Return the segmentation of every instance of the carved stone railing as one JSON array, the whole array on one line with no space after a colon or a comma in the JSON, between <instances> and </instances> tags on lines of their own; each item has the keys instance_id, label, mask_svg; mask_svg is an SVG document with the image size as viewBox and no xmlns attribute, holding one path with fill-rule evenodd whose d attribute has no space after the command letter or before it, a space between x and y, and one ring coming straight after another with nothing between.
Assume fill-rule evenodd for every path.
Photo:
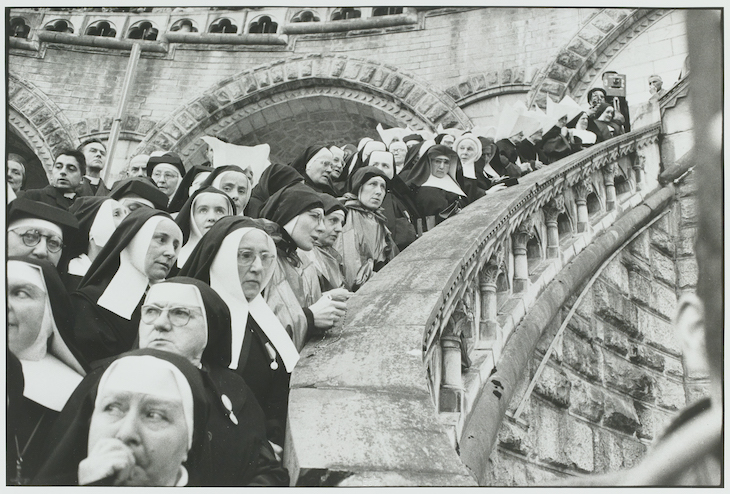
<instances>
[{"instance_id":1,"label":"carved stone railing","mask_svg":"<svg viewBox=\"0 0 730 494\"><path fill-rule=\"evenodd\" d=\"M467 485L475 482L457 455L462 429L477 396L500 359L503 346L549 281L597 235L657 188L660 169L659 122L594 146L521 178L517 186L491 193L419 239L373 278L350 300L344 324L329 332L322 340L308 343L292 376L285 462L296 485Z\"/></svg>"}]
</instances>

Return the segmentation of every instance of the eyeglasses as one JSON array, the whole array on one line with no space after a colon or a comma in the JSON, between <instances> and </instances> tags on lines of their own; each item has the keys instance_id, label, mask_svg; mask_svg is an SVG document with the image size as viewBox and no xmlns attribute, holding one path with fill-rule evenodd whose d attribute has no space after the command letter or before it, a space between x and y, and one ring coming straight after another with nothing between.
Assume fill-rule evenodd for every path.
<instances>
[{"instance_id":1,"label":"eyeglasses","mask_svg":"<svg viewBox=\"0 0 730 494\"><path fill-rule=\"evenodd\" d=\"M46 239L46 247L49 252L56 253L62 250L63 246L63 241L61 237L54 235L50 235L42 234L40 231L31 229L26 231L23 233L19 233L14 230L8 230L14 233L20 237L25 245L31 247L38 245L42 237Z\"/></svg>"},{"instance_id":2,"label":"eyeglasses","mask_svg":"<svg viewBox=\"0 0 730 494\"><path fill-rule=\"evenodd\" d=\"M153 305L143 305L141 308L141 319L144 323L149 324L153 322L164 313L167 312L168 318L171 324L176 327L182 327L188 324L191 317L195 314L202 315L200 311L195 310L185 307L173 307L163 308Z\"/></svg>"},{"instance_id":3,"label":"eyeglasses","mask_svg":"<svg viewBox=\"0 0 730 494\"><path fill-rule=\"evenodd\" d=\"M167 172L165 173L154 172L151 177L151 178L155 179L164 178L165 181L168 181L174 179L178 177L178 175L171 173Z\"/></svg>"},{"instance_id":4,"label":"eyeglasses","mask_svg":"<svg viewBox=\"0 0 730 494\"><path fill-rule=\"evenodd\" d=\"M258 254L253 251L249 250L239 250L237 256L238 264L243 267L250 266L254 261L256 257L259 257L264 268L270 267L273 262L277 257L266 252Z\"/></svg>"}]
</instances>

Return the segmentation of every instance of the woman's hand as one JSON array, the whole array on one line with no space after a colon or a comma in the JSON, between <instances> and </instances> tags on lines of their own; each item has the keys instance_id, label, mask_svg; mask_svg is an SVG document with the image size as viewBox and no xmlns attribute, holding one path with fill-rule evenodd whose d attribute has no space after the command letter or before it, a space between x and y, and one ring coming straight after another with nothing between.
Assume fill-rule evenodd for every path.
<instances>
[{"instance_id":1,"label":"woman's hand","mask_svg":"<svg viewBox=\"0 0 730 494\"><path fill-rule=\"evenodd\" d=\"M78 472L79 485L87 485L109 477L109 485L120 485L131 478L135 467L135 458L131 450L120 440L113 438L104 438L98 440L86 458L79 463Z\"/></svg>"},{"instance_id":2,"label":"woman's hand","mask_svg":"<svg viewBox=\"0 0 730 494\"><path fill-rule=\"evenodd\" d=\"M329 329L345 314L346 304L346 300L350 297L351 293L344 289L336 289L324 294L319 300L309 307L314 319L315 327L319 329Z\"/></svg>"}]
</instances>

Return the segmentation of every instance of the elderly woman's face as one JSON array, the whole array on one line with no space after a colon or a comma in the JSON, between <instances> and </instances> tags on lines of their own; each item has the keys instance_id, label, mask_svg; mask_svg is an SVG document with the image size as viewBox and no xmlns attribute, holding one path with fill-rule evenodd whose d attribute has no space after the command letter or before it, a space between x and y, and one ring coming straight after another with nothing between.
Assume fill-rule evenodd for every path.
<instances>
[{"instance_id":1,"label":"elderly woman's face","mask_svg":"<svg viewBox=\"0 0 730 494\"><path fill-rule=\"evenodd\" d=\"M156 282L165 278L176 261L182 241L182 233L178 226L170 219L164 218L157 226L145 257L144 266L145 273L150 281Z\"/></svg>"},{"instance_id":2,"label":"elderly woman's face","mask_svg":"<svg viewBox=\"0 0 730 494\"><path fill-rule=\"evenodd\" d=\"M404 142L400 141L395 141L389 146L389 151L393 154L396 165L402 165L405 160L408 148Z\"/></svg>"},{"instance_id":3,"label":"elderly woman's face","mask_svg":"<svg viewBox=\"0 0 730 494\"><path fill-rule=\"evenodd\" d=\"M219 188L229 196L233 200L237 214L242 214L242 213L248 202L249 179L246 175L235 171L229 171L221 173Z\"/></svg>"},{"instance_id":4,"label":"elderly woman's face","mask_svg":"<svg viewBox=\"0 0 730 494\"><path fill-rule=\"evenodd\" d=\"M20 189L25 173L23 165L17 162L12 160L7 160L7 167L8 170L7 175L7 182L11 187L12 190L17 193Z\"/></svg>"},{"instance_id":5,"label":"elderly woman's face","mask_svg":"<svg viewBox=\"0 0 730 494\"><path fill-rule=\"evenodd\" d=\"M457 147L456 151L459 157L462 162L470 162L475 160L478 158L477 153L477 148L474 142L469 139L465 139L461 141Z\"/></svg>"},{"instance_id":6,"label":"elderly woman's face","mask_svg":"<svg viewBox=\"0 0 730 494\"><path fill-rule=\"evenodd\" d=\"M394 175L394 170L392 162L386 159L377 159L372 159L369 165L381 169L391 180Z\"/></svg>"},{"instance_id":7,"label":"elderly woman's face","mask_svg":"<svg viewBox=\"0 0 730 494\"><path fill-rule=\"evenodd\" d=\"M299 215L291 235L298 248L308 251L314 247L314 243L325 230L324 223L324 212L322 208L315 208Z\"/></svg>"},{"instance_id":8,"label":"elderly woman's face","mask_svg":"<svg viewBox=\"0 0 730 494\"><path fill-rule=\"evenodd\" d=\"M264 288L263 283L273 266L276 259L276 250L266 233L262 231L254 229L243 236L240 242L237 255L237 262L240 284L245 297L249 301L253 300Z\"/></svg>"},{"instance_id":9,"label":"elderly woman's face","mask_svg":"<svg viewBox=\"0 0 730 494\"><path fill-rule=\"evenodd\" d=\"M17 223L9 225L8 229L7 244L7 250L8 256L27 256L35 258L48 260L57 266L60 260L62 254L63 240L62 231L54 224L44 220L36 219L34 225L18 226L16 228ZM36 239L37 243L33 244Z\"/></svg>"},{"instance_id":10,"label":"elderly woman's face","mask_svg":"<svg viewBox=\"0 0 730 494\"><path fill-rule=\"evenodd\" d=\"M201 234L205 234L218 220L229 213L229 204L226 197L218 193L201 193L196 199L192 213L192 217Z\"/></svg>"},{"instance_id":11,"label":"elderly woman's face","mask_svg":"<svg viewBox=\"0 0 730 494\"><path fill-rule=\"evenodd\" d=\"M179 475L181 465L187 459L188 432L181 399L174 399L126 390L104 389L98 398L99 402L92 415L89 429L88 450L90 456L111 449L131 453L134 458L134 464L128 478L123 479L121 485L136 486L170 486L175 484ZM177 385L171 375L152 373L146 377L148 387L167 389Z\"/></svg>"},{"instance_id":12,"label":"elderly woman's face","mask_svg":"<svg viewBox=\"0 0 730 494\"><path fill-rule=\"evenodd\" d=\"M331 178L338 178L340 175L344 167L344 151L340 148L336 146L329 147L329 149L333 156L332 163L332 171L330 175Z\"/></svg>"},{"instance_id":13,"label":"elderly woman's face","mask_svg":"<svg viewBox=\"0 0 730 494\"><path fill-rule=\"evenodd\" d=\"M386 194L386 183L384 178L375 176L366 181L361 187L358 196L359 201L367 208L374 210L381 206Z\"/></svg>"},{"instance_id":14,"label":"elderly woman's face","mask_svg":"<svg viewBox=\"0 0 730 494\"><path fill-rule=\"evenodd\" d=\"M151 287L141 311L141 318L139 328L139 348L153 348L170 352L185 357L194 365L198 364L207 343L207 324L204 314L204 308L195 292L196 288L190 285L171 283L163 283Z\"/></svg>"},{"instance_id":15,"label":"elderly woman's face","mask_svg":"<svg viewBox=\"0 0 730 494\"><path fill-rule=\"evenodd\" d=\"M306 164L305 171L308 176L315 184L326 185L333 171L333 155L328 149L324 149L319 152Z\"/></svg>"},{"instance_id":16,"label":"elderly woman's face","mask_svg":"<svg viewBox=\"0 0 730 494\"><path fill-rule=\"evenodd\" d=\"M438 155L431 158L430 162L431 170L431 174L437 178L441 178L445 177L449 170L450 166L450 161L448 157L443 155Z\"/></svg>"},{"instance_id":17,"label":"elderly woman's face","mask_svg":"<svg viewBox=\"0 0 730 494\"><path fill-rule=\"evenodd\" d=\"M170 198L173 196L182 177L181 176L178 170L174 170L170 169L171 165L160 167L159 163L153 170L151 177L159 189L163 192Z\"/></svg>"},{"instance_id":18,"label":"elderly woman's face","mask_svg":"<svg viewBox=\"0 0 730 494\"><path fill-rule=\"evenodd\" d=\"M42 325L46 301L46 292L41 288L15 275L10 271L7 276L8 290L8 316L7 320L8 342L8 348L16 354L28 348L37 338Z\"/></svg>"}]
</instances>

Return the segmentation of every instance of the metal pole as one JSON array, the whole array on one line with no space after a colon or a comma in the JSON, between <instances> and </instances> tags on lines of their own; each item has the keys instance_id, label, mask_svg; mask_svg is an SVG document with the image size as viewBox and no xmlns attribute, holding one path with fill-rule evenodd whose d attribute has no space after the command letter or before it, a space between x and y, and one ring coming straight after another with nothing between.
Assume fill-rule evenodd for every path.
<instances>
[{"instance_id":1,"label":"metal pole","mask_svg":"<svg viewBox=\"0 0 730 494\"><path fill-rule=\"evenodd\" d=\"M108 185L111 181L111 176L114 153L121 129L122 119L123 119L132 86L136 73L137 66L141 51L141 43L134 43L131 50L122 90L121 99L118 106L116 115L112 123L108 142L107 143L107 160L103 174L103 180Z\"/></svg>"}]
</instances>

